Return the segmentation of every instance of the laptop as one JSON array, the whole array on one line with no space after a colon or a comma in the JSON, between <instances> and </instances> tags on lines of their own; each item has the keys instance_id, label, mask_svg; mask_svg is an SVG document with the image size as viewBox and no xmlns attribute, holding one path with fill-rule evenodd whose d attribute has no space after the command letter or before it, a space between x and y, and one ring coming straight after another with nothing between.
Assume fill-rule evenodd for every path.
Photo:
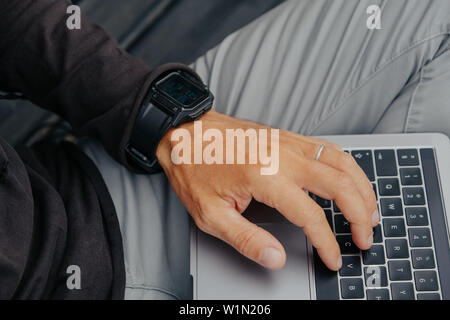
<instances>
[{"instance_id":1,"label":"laptop","mask_svg":"<svg viewBox=\"0 0 450 320\"><path fill-rule=\"evenodd\" d=\"M332 272L325 267L301 230L284 219L280 213L260 203L253 202L244 214L251 221L271 232L284 246L288 255L285 267L277 271L267 270L242 256L226 244L202 232L193 225L191 229L190 260L193 294L193 299L244 300L252 299L259 300L297 299L304 300L433 300L450 299L450 278L449 215L447 211L450 207L450 140L443 134L403 134L399 135L364 135L319 137L340 145L351 154L366 173L376 192L381 218L380 224L374 229L374 244L370 250L361 252L352 241L348 223L334 202L311 195L324 210L331 228L335 234L343 255L343 268L338 272Z\"/></svg>"}]
</instances>

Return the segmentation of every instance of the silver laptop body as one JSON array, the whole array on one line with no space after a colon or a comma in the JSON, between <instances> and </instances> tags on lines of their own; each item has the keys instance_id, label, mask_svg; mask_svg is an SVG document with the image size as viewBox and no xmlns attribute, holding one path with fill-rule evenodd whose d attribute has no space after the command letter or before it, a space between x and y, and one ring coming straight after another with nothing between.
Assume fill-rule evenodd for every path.
<instances>
[{"instance_id":1,"label":"silver laptop body","mask_svg":"<svg viewBox=\"0 0 450 320\"><path fill-rule=\"evenodd\" d=\"M351 236L345 229L345 221L334 204L328 201L321 204L329 216L329 223L339 239L344 259L344 271L336 273L327 270L318 259L301 229L289 223L278 212L259 203L253 202L244 214L250 220L272 233L286 248L287 262L284 268L278 271L269 271L248 260L224 243L200 231L193 225L191 230L190 257L193 294L193 299L199 300L212 299L227 300L254 299L258 300L285 299L318 300L327 299L450 299L450 262L449 231L450 221L447 211L450 206L450 140L442 134L402 134L398 135L364 135L319 137L340 145L367 169L372 162L373 183L376 188L382 220L379 227L380 233L373 252L352 251L350 240ZM387 158L392 158L396 166L395 174L382 171ZM385 187L392 181L398 181L399 194L390 194L391 190Z\"/></svg>"}]
</instances>

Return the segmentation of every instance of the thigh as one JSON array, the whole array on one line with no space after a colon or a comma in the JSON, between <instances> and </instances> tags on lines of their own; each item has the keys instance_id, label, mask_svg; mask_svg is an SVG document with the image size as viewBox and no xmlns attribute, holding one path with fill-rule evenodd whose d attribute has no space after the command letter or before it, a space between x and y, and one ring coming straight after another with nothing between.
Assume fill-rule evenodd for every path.
<instances>
[{"instance_id":1,"label":"thigh","mask_svg":"<svg viewBox=\"0 0 450 320\"><path fill-rule=\"evenodd\" d=\"M443 133L450 137L450 127L449 123L450 117L450 37L448 37L437 54L423 66L419 73L414 76L408 83L399 95L393 102L386 113L377 125L375 132L379 133L418 132L438 132Z\"/></svg>"},{"instance_id":2,"label":"thigh","mask_svg":"<svg viewBox=\"0 0 450 320\"><path fill-rule=\"evenodd\" d=\"M307 135L365 133L372 132L411 79L420 72L421 68L435 56L449 32L450 2L445 0L432 1L416 0L292 0L285 3L248 26L231 35L217 47L196 61L193 66L208 83L216 95L216 109L221 112ZM368 17L367 8L375 3L382 9L381 30L369 30L366 25ZM397 107L391 115L396 125L401 126L405 123L407 109Z\"/></svg>"},{"instance_id":3,"label":"thigh","mask_svg":"<svg viewBox=\"0 0 450 320\"><path fill-rule=\"evenodd\" d=\"M188 215L182 204L172 189L164 174L148 175L138 175L131 172L121 166L107 154L100 143L92 139L86 139L81 144L82 149L93 161L101 173L113 200L119 221L123 241L126 278L125 299L187 299L191 298L189 267L189 220Z\"/></svg>"}]
</instances>

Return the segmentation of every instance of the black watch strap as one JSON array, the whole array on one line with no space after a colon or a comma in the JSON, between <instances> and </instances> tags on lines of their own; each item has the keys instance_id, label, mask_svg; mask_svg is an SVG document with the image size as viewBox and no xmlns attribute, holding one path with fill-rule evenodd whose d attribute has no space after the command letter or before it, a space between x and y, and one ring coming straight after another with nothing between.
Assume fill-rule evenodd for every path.
<instances>
[{"instance_id":1,"label":"black watch strap","mask_svg":"<svg viewBox=\"0 0 450 320\"><path fill-rule=\"evenodd\" d=\"M132 134L126 149L129 161L148 173L157 173L162 169L157 160L156 155L158 144L171 127L177 127L184 123L194 121L212 108L214 97L207 87L197 78L185 71L179 70L171 70L162 75L154 81L143 103L139 114L136 120Z\"/></svg>"},{"instance_id":2,"label":"black watch strap","mask_svg":"<svg viewBox=\"0 0 450 320\"><path fill-rule=\"evenodd\" d=\"M139 134L132 134L132 137L127 147L127 152L132 156L132 160L140 167L144 170L150 173L161 172L161 168L158 164L155 152L161 139L170 128L172 119L169 115L158 108L150 100L147 104L143 106L135 123L134 132L139 132Z\"/></svg>"}]
</instances>

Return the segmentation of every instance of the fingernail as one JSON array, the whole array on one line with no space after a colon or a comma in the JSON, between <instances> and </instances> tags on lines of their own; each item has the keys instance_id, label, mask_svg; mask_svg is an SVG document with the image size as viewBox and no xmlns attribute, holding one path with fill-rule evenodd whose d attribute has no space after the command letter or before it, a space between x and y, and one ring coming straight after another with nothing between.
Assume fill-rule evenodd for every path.
<instances>
[{"instance_id":1,"label":"fingernail","mask_svg":"<svg viewBox=\"0 0 450 320\"><path fill-rule=\"evenodd\" d=\"M336 269L338 270L342 268L343 262L342 257L340 254L338 260L336 264Z\"/></svg>"},{"instance_id":2,"label":"fingernail","mask_svg":"<svg viewBox=\"0 0 450 320\"><path fill-rule=\"evenodd\" d=\"M373 232L369 237L367 241L369 247L372 247L373 243Z\"/></svg>"},{"instance_id":3,"label":"fingernail","mask_svg":"<svg viewBox=\"0 0 450 320\"><path fill-rule=\"evenodd\" d=\"M267 248L263 250L260 260L260 264L267 268L272 269L278 268L282 264L283 260L282 254L277 250L273 248Z\"/></svg>"},{"instance_id":4,"label":"fingernail","mask_svg":"<svg viewBox=\"0 0 450 320\"><path fill-rule=\"evenodd\" d=\"M372 215L372 223L374 224L378 224L380 220L380 216L378 210L375 210Z\"/></svg>"}]
</instances>

